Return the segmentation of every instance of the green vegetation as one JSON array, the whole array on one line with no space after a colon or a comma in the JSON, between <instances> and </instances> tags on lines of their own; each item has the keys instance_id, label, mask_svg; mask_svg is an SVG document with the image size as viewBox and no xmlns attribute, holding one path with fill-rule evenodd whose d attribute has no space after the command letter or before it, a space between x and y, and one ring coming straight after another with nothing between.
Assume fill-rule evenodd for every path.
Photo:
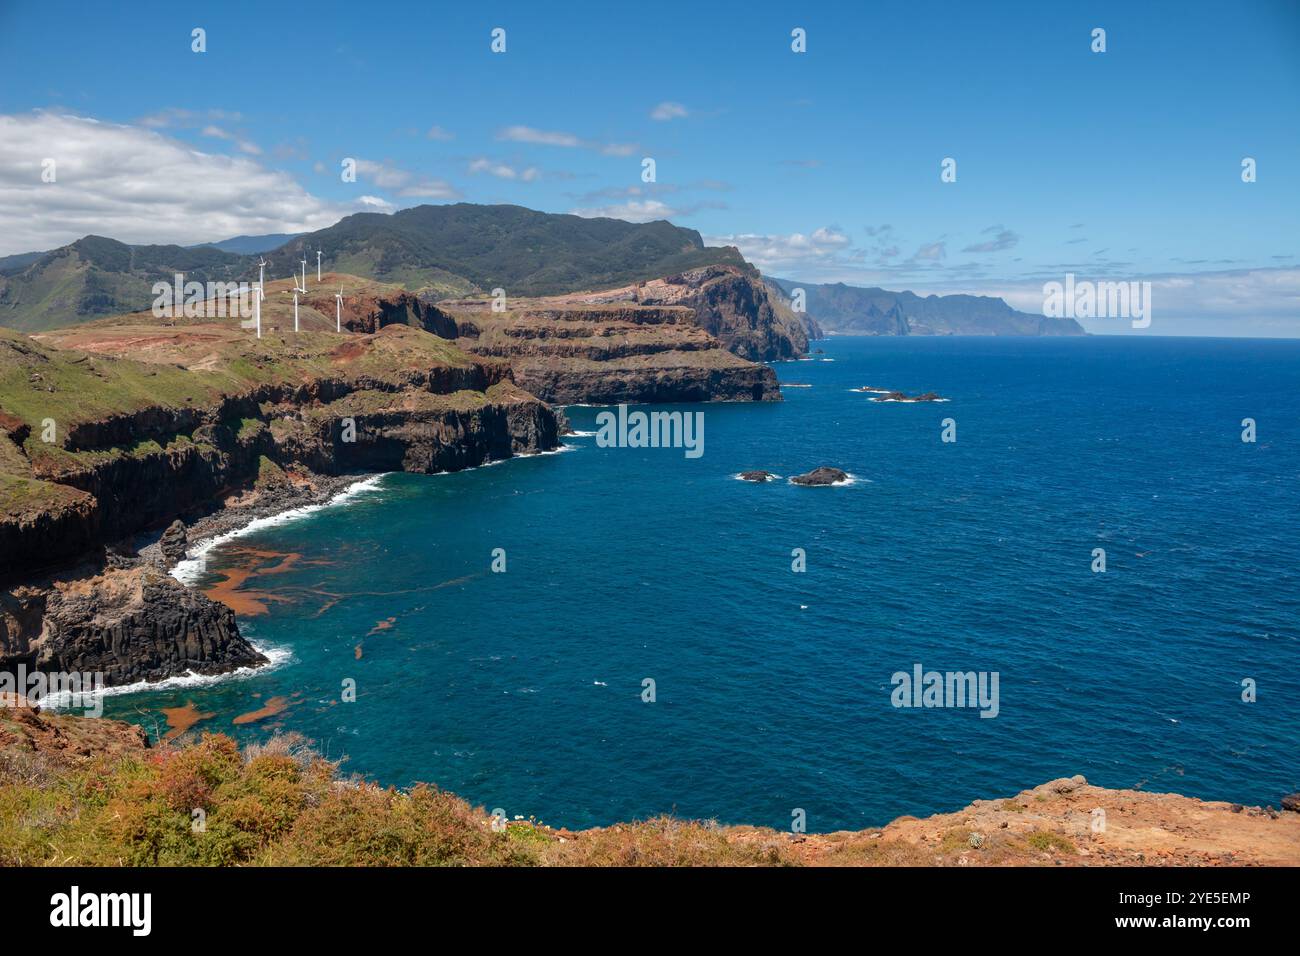
<instances>
[{"instance_id":1,"label":"green vegetation","mask_svg":"<svg viewBox=\"0 0 1300 956\"><path fill-rule=\"evenodd\" d=\"M664 818L585 834L578 841L531 822L513 822L498 830L487 815L450 794L422 784L404 792L339 777L337 765L323 759L291 734L241 751L230 737L208 734L196 742L113 758L99 757L78 768L53 767L34 754L0 751L0 865L150 866L281 865L343 866L542 865L747 865L789 862L776 847L734 845L719 827Z\"/></svg>"},{"instance_id":2,"label":"green vegetation","mask_svg":"<svg viewBox=\"0 0 1300 956\"><path fill-rule=\"evenodd\" d=\"M265 455L259 456L257 477L254 485L259 488L276 487L284 485L287 481L287 476L283 469L269 458Z\"/></svg>"},{"instance_id":3,"label":"green vegetation","mask_svg":"<svg viewBox=\"0 0 1300 956\"><path fill-rule=\"evenodd\" d=\"M664 221L636 224L618 220L547 214L517 206L461 204L419 206L392 214L359 213L328 228L296 238L267 254L267 280L298 272L302 251L321 249L328 270L368 276L434 297L460 296L501 287L513 296L534 296L613 287L711 264L725 263L749 268L735 248L705 247L699 233ZM57 328L98 317L147 309L152 301L152 284L183 272L187 281L209 282L256 281L258 256L239 255L212 247L132 246L110 239L91 236L39 256L17 255L0 262L0 325L31 331ZM333 318L332 300L321 310Z\"/></svg>"},{"instance_id":4,"label":"green vegetation","mask_svg":"<svg viewBox=\"0 0 1300 956\"><path fill-rule=\"evenodd\" d=\"M298 261L299 249L325 249L327 264L351 265L351 270L411 287L445 287L451 295L502 287L511 295L536 296L615 286L720 262L745 265L734 248L706 248L698 232L660 221L634 225L624 221L542 213L519 206L459 204L419 206L392 214L363 213L350 216L329 228L299 238L269 256L273 266L282 274Z\"/></svg>"},{"instance_id":5,"label":"green vegetation","mask_svg":"<svg viewBox=\"0 0 1300 956\"><path fill-rule=\"evenodd\" d=\"M182 406L211 400L228 381L209 373L189 371L175 367L48 348L11 330L0 329L0 409L28 424L39 441L42 422L49 417L56 423L60 443L71 425L159 405Z\"/></svg>"},{"instance_id":6,"label":"green vegetation","mask_svg":"<svg viewBox=\"0 0 1300 956\"><path fill-rule=\"evenodd\" d=\"M184 273L187 281L228 282L247 276L247 258L209 247L190 248L173 245L132 246L105 237L89 236L34 258L30 256L11 256L0 270L0 325L31 331L49 329L101 316L147 308L152 300L152 285L159 281L172 282L176 272Z\"/></svg>"},{"instance_id":7,"label":"green vegetation","mask_svg":"<svg viewBox=\"0 0 1300 956\"><path fill-rule=\"evenodd\" d=\"M45 334L39 340L0 328L0 516L19 517L57 510L85 499L82 493L60 483L67 475L128 458L137 459L180 453L207 456L218 451L207 442L193 439L193 410L217 410L225 398L280 384L297 386L314 381L348 382L354 390L329 405L305 407L306 419L389 411L475 411L491 399L512 398L517 389L505 382L485 393L465 390L440 395L414 384L422 381L455 382L454 370L466 370L494 360L469 357L449 341L418 329L394 325L373 336L316 331L302 335L268 330L260 341L237 327L236 321L162 323L145 316L127 316ZM264 401L260 417L231 417L222 423L245 444L269 427L282 437L287 425L275 418L275 408ZM274 465L264 461L258 481L280 483L286 478ZM266 317L275 320L287 306L270 300L275 287L269 285ZM140 425L122 419L144 412ZM472 374L460 376L467 385L482 378ZM357 279L357 286L378 287Z\"/></svg>"},{"instance_id":8,"label":"green vegetation","mask_svg":"<svg viewBox=\"0 0 1300 956\"><path fill-rule=\"evenodd\" d=\"M1052 853L1075 854L1077 850L1073 842L1064 836L1048 831L1037 830L1025 835L1025 841L1027 845L1036 850Z\"/></svg>"}]
</instances>

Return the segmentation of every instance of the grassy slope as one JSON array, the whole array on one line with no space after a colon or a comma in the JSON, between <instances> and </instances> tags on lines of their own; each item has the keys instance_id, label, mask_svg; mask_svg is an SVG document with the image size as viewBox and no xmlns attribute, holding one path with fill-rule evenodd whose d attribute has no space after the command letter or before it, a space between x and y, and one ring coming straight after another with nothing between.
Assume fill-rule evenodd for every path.
<instances>
[{"instance_id":1,"label":"grassy slope","mask_svg":"<svg viewBox=\"0 0 1300 956\"><path fill-rule=\"evenodd\" d=\"M26 331L38 331L117 312L143 308L153 301L152 286L156 281L172 282L176 272L184 273L188 281L231 281L245 274L249 259L212 248L189 248L172 245L133 246L103 237L89 236L24 263L19 256L0 274L0 324Z\"/></svg>"},{"instance_id":2,"label":"grassy slope","mask_svg":"<svg viewBox=\"0 0 1300 956\"><path fill-rule=\"evenodd\" d=\"M493 828L484 810L427 784L400 791L340 777L337 765L325 761L292 735L240 750L231 738L219 734L143 750L121 722L0 709L0 865L536 865L652 866L675 865L1003 865L1300 864L1300 813L1273 814L1174 795L1091 787L1079 778L1057 780L1004 800L978 801L963 810L922 819L903 817L878 830L800 835L751 826L727 826L665 817L585 831L556 830L529 820ZM1091 830L1092 808L1107 807L1108 827L1100 833ZM192 827L195 808L206 815L202 830Z\"/></svg>"},{"instance_id":3,"label":"grassy slope","mask_svg":"<svg viewBox=\"0 0 1300 956\"><path fill-rule=\"evenodd\" d=\"M376 335L334 334L333 287L311 284L320 309L303 304L299 314L304 333L293 335L291 297L283 294L286 283L268 283L262 340L239 328L238 319L180 320L166 325L147 314L121 316L42 336L40 340L0 328L0 421L8 432L24 424L29 430L21 455L11 441L0 438L0 514L23 512L68 501L78 493L34 477L33 465L41 473L96 456L157 452L156 444L91 451L69 451L61 444L74 426L159 406L177 408L206 406L259 385L327 377L366 378L398 384L408 372L445 367L466 367L475 363L452 343L416 329L395 325ZM377 288L376 284L349 276L330 276L350 293ZM470 397L430 396L425 402L466 407ZM43 422L49 418L56 424L56 442L43 441Z\"/></svg>"},{"instance_id":4,"label":"grassy slope","mask_svg":"<svg viewBox=\"0 0 1300 956\"><path fill-rule=\"evenodd\" d=\"M324 230L298 237L266 255L268 279L296 274L305 254L310 277L318 248L323 251L326 269L375 277L433 297L457 296L502 287L511 295L533 295L603 288L661 276L720 261L748 268L734 248L705 247L698 233L663 221L642 224L543 213L517 206L460 204L414 207L391 215L366 213L350 216ZM33 332L149 306L155 281L171 281L177 271L198 282L256 280L258 256L243 256L210 247L132 246L93 235L25 262L26 256L13 257L0 274L0 324Z\"/></svg>"}]
</instances>

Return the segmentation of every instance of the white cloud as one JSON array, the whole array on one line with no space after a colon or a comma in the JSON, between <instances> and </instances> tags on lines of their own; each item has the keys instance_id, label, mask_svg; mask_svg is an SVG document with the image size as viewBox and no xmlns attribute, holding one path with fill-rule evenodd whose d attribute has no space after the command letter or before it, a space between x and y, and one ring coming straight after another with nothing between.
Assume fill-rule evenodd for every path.
<instances>
[{"instance_id":1,"label":"white cloud","mask_svg":"<svg viewBox=\"0 0 1300 956\"><path fill-rule=\"evenodd\" d=\"M943 240L931 243L924 244L919 247L913 255L913 260L918 262L925 261L933 262L946 258L946 244Z\"/></svg>"},{"instance_id":2,"label":"white cloud","mask_svg":"<svg viewBox=\"0 0 1300 956\"><path fill-rule=\"evenodd\" d=\"M426 136L427 139L438 141L449 141L455 139L454 134L435 124L427 131Z\"/></svg>"},{"instance_id":3,"label":"white cloud","mask_svg":"<svg viewBox=\"0 0 1300 956\"><path fill-rule=\"evenodd\" d=\"M670 219L680 214L679 211L655 199L631 200L626 202L598 207L575 208L571 210L571 214L587 218L611 218L640 223L663 219Z\"/></svg>"},{"instance_id":4,"label":"white cloud","mask_svg":"<svg viewBox=\"0 0 1300 956\"><path fill-rule=\"evenodd\" d=\"M237 147L241 152L251 155L261 155L262 151L256 144L213 124L208 124L199 131L202 136L235 143Z\"/></svg>"},{"instance_id":5,"label":"white cloud","mask_svg":"<svg viewBox=\"0 0 1300 956\"><path fill-rule=\"evenodd\" d=\"M540 130L532 127L516 125L504 128L497 135L497 139L502 140L573 148L583 145L581 140L573 134L564 132Z\"/></svg>"},{"instance_id":6,"label":"white cloud","mask_svg":"<svg viewBox=\"0 0 1300 956\"><path fill-rule=\"evenodd\" d=\"M239 123L243 117L239 112L216 109L197 111L172 107L140 118L138 124L152 129L171 128L196 128L206 123L222 122Z\"/></svg>"},{"instance_id":7,"label":"white cloud","mask_svg":"<svg viewBox=\"0 0 1300 956\"><path fill-rule=\"evenodd\" d=\"M560 131L549 131L527 126L517 125L500 129L496 136L497 140L569 148L579 148L595 150L605 155L618 156L633 155L640 147L633 143L607 143L585 140L572 133Z\"/></svg>"},{"instance_id":8,"label":"white cloud","mask_svg":"<svg viewBox=\"0 0 1300 956\"><path fill-rule=\"evenodd\" d=\"M652 119L658 121L669 121L678 118L686 118L689 114L689 110L682 104L676 102L666 101L655 106L649 115Z\"/></svg>"},{"instance_id":9,"label":"white cloud","mask_svg":"<svg viewBox=\"0 0 1300 956\"><path fill-rule=\"evenodd\" d=\"M1084 269L1075 270L1076 281L1151 281L1152 324L1148 334L1230 333L1235 330L1243 334L1300 335L1300 268L1286 267L1192 273L1135 275L1090 274ZM982 288L963 287L947 291L968 291L1002 297L1014 308L1036 314L1042 313L1044 299L1043 286L1046 281L1064 282L1064 270L1059 275L1001 283L988 283ZM1081 322L1090 332L1125 333L1131 331L1128 321L1112 319L1085 319Z\"/></svg>"},{"instance_id":10,"label":"white cloud","mask_svg":"<svg viewBox=\"0 0 1300 956\"><path fill-rule=\"evenodd\" d=\"M994 225L983 230L983 235L993 235L991 239L964 247L963 252L980 253L1002 251L1014 247L1019 241L1019 236L1013 231L999 225Z\"/></svg>"},{"instance_id":11,"label":"white cloud","mask_svg":"<svg viewBox=\"0 0 1300 956\"><path fill-rule=\"evenodd\" d=\"M138 121L140 125L153 129L175 128L180 129L198 129L201 136L234 143L241 152L251 155L261 155L263 151L259 146L239 133L232 133L212 120L238 123L242 118L240 113L220 110L194 111L175 108L170 108L142 118Z\"/></svg>"},{"instance_id":12,"label":"white cloud","mask_svg":"<svg viewBox=\"0 0 1300 956\"><path fill-rule=\"evenodd\" d=\"M776 275L812 262L832 262L851 245L851 240L838 227L820 227L809 234L798 233L784 234L736 234L708 237L708 243L714 245L732 245L738 247L745 258L759 267L761 271Z\"/></svg>"},{"instance_id":13,"label":"white cloud","mask_svg":"<svg viewBox=\"0 0 1300 956\"><path fill-rule=\"evenodd\" d=\"M158 122L152 128L108 123L70 115L38 112L18 115L0 115L0 255L50 249L92 233L128 242L189 244L243 234L308 231L322 228L368 204L331 202L309 194L288 173L267 169L253 159L207 153L157 133ZM55 160L56 183L42 183L42 159Z\"/></svg>"},{"instance_id":14,"label":"white cloud","mask_svg":"<svg viewBox=\"0 0 1300 956\"><path fill-rule=\"evenodd\" d=\"M467 169L472 174L486 173L501 179L529 182L536 181L540 176L540 171L535 167L527 167L521 170L507 163L485 158L476 158L469 163Z\"/></svg>"},{"instance_id":15,"label":"white cloud","mask_svg":"<svg viewBox=\"0 0 1300 956\"><path fill-rule=\"evenodd\" d=\"M599 150L602 154L612 156L629 156L639 151L639 145L632 143L610 143L599 145Z\"/></svg>"},{"instance_id":16,"label":"white cloud","mask_svg":"<svg viewBox=\"0 0 1300 956\"><path fill-rule=\"evenodd\" d=\"M359 179L368 181L382 189L392 190L400 197L447 199L461 198L460 190L444 180L422 176L387 162L356 158L356 169Z\"/></svg>"}]
</instances>

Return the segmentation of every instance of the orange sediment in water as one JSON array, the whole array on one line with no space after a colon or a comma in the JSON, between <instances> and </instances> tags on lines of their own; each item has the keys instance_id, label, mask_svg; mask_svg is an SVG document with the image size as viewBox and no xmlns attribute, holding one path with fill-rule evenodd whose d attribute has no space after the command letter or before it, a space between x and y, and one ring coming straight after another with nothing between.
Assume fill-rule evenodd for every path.
<instances>
[{"instance_id":1,"label":"orange sediment in water","mask_svg":"<svg viewBox=\"0 0 1300 956\"><path fill-rule=\"evenodd\" d=\"M256 722L278 714L286 709L289 702L287 697L278 696L270 698L261 708L233 717L233 723L239 725Z\"/></svg>"},{"instance_id":2,"label":"orange sediment in water","mask_svg":"<svg viewBox=\"0 0 1300 956\"><path fill-rule=\"evenodd\" d=\"M187 701L184 706L172 708L163 708L162 711L167 721L169 729L162 739L170 740L180 736L200 722L215 717L215 712L200 712L192 701Z\"/></svg>"},{"instance_id":3,"label":"orange sediment in water","mask_svg":"<svg viewBox=\"0 0 1300 956\"><path fill-rule=\"evenodd\" d=\"M292 599L269 591L246 587L246 583L253 578L284 573L294 568L303 557L300 553L288 553L248 548L230 550L229 554L235 557L238 563L231 567L217 570L222 579L210 586L204 592L208 597L227 605L239 615L250 616L266 614L270 603L288 601Z\"/></svg>"}]
</instances>

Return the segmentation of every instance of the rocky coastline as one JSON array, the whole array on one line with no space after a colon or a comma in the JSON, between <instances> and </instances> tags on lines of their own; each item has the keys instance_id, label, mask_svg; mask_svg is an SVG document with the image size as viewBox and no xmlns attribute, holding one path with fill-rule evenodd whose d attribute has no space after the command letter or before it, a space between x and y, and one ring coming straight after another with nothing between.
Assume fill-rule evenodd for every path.
<instances>
[{"instance_id":1,"label":"rocky coastline","mask_svg":"<svg viewBox=\"0 0 1300 956\"><path fill-rule=\"evenodd\" d=\"M326 501L363 476L385 471L445 472L555 449L566 423L561 413L517 386L506 362L466 355L430 333L399 325L367 335L317 337L269 336L257 342L230 326L191 325L181 336L170 326L104 323L51 334L39 342L9 333L0 339L3 413L0 426L0 669L95 674L109 687L190 674L218 674L267 662L241 635L232 610L186 586L167 571L199 542L263 516ZM80 396L112 396L112 406L99 410Z\"/></svg>"},{"instance_id":2,"label":"rocky coastline","mask_svg":"<svg viewBox=\"0 0 1300 956\"><path fill-rule=\"evenodd\" d=\"M266 661L240 634L232 612L167 574L201 542L273 513L326 501L359 477L393 471L437 473L554 449L568 426L561 405L781 400L775 372L760 360L800 355L809 342L803 325L743 267L712 266L604 292L510 300L502 312L487 298L435 301L382 282L332 274L300 301L300 336L280 282L268 284L260 340L233 322L126 315L37 335L0 332L0 665L100 673L109 686L228 671ZM334 288L348 290L336 319Z\"/></svg>"}]
</instances>

